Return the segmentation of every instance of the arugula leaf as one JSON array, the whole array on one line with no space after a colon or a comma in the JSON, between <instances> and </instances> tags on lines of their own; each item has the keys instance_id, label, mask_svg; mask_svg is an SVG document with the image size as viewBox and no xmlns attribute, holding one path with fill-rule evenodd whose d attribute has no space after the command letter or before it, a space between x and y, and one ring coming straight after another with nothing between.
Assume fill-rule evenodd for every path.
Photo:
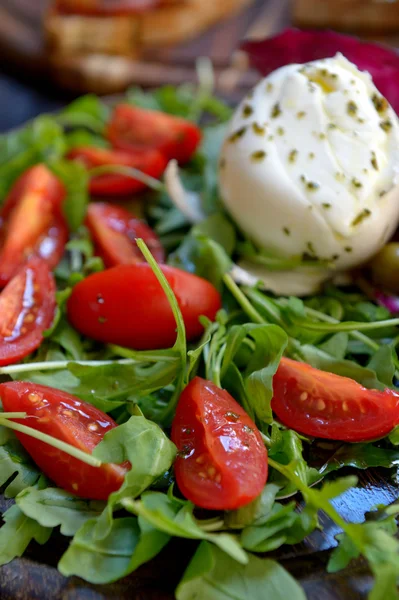
<instances>
[{"instance_id":1,"label":"arugula leaf","mask_svg":"<svg viewBox=\"0 0 399 600\"><path fill-rule=\"evenodd\" d=\"M176 600L183 600L253 600L263 600L267 598L275 600L306 600L305 594L300 586L285 569L274 560L258 558L250 554L248 563L244 565L239 565L219 549L206 542L202 542L199 546L183 577L176 590Z\"/></svg>"},{"instance_id":2,"label":"arugula leaf","mask_svg":"<svg viewBox=\"0 0 399 600\"><path fill-rule=\"evenodd\" d=\"M0 432L0 486L6 485L4 492L5 498L13 498L22 490L32 485L37 482L40 476L40 472L31 460L29 456L11 431L1 427Z\"/></svg>"},{"instance_id":3,"label":"arugula leaf","mask_svg":"<svg viewBox=\"0 0 399 600\"><path fill-rule=\"evenodd\" d=\"M189 235L185 237L183 242L176 251L171 254L168 259L168 264L180 268L204 278L208 280L220 291L222 287L223 276L230 270L232 263L223 247L212 239L202 234L199 228L194 227ZM226 238L225 243L229 243Z\"/></svg>"},{"instance_id":4,"label":"arugula leaf","mask_svg":"<svg viewBox=\"0 0 399 600\"><path fill-rule=\"evenodd\" d=\"M99 135L85 129L81 128L82 129L75 129L69 132L65 133L66 153L75 148L80 147L86 147L88 146L102 148L109 148L110 144L104 138Z\"/></svg>"},{"instance_id":5,"label":"arugula leaf","mask_svg":"<svg viewBox=\"0 0 399 600\"><path fill-rule=\"evenodd\" d=\"M292 430L284 428L276 422L272 424L270 441L268 448L269 457L274 460L284 465L295 465L295 473L304 485L312 485L321 478L319 471L309 466L303 456L303 445L302 440L299 434ZM270 477L270 480L279 485L280 489L278 493L278 498L284 498L295 494L300 488L290 479L280 473L273 472Z\"/></svg>"},{"instance_id":6,"label":"arugula leaf","mask_svg":"<svg viewBox=\"0 0 399 600\"><path fill-rule=\"evenodd\" d=\"M63 204L63 209L67 219L70 229L73 231L77 230L82 224L84 220L89 199L88 187L89 179L87 172L84 166L76 162L65 160L60 160L51 164L52 170L61 180L64 184L67 192L66 198Z\"/></svg>"},{"instance_id":7,"label":"arugula leaf","mask_svg":"<svg viewBox=\"0 0 399 600\"><path fill-rule=\"evenodd\" d=\"M338 449L318 471L324 476L332 472L341 468L350 466L359 469L365 469L371 467L380 467L389 468L399 465L399 451L391 449L379 447L370 443L360 444L343 444Z\"/></svg>"},{"instance_id":8,"label":"arugula leaf","mask_svg":"<svg viewBox=\"0 0 399 600\"><path fill-rule=\"evenodd\" d=\"M277 494L280 488L277 484L267 482L268 483L257 498L248 504L233 511L229 511L225 513L224 520L225 524L230 528L235 529L242 529L251 524L257 524L263 521L263 518L269 514L275 502Z\"/></svg>"},{"instance_id":9,"label":"arugula leaf","mask_svg":"<svg viewBox=\"0 0 399 600\"><path fill-rule=\"evenodd\" d=\"M73 536L80 527L88 520L100 514L104 508L104 502L98 501L83 500L61 489L48 487L44 489L39 489L31 487L20 492L16 498L16 504L24 514L37 522L44 527L51 528L59 526L62 534L66 536Z\"/></svg>"},{"instance_id":10,"label":"arugula leaf","mask_svg":"<svg viewBox=\"0 0 399 600\"><path fill-rule=\"evenodd\" d=\"M248 362L242 370L242 375L247 402L258 419L263 422L268 423L272 422L272 413L270 404L273 392L272 381L287 343L287 337L284 331L276 325L261 325L249 323L242 325L235 325L230 328L226 338L226 342L221 369L222 384L229 389L229 369L245 339L248 338L252 341L251 354Z\"/></svg>"},{"instance_id":11,"label":"arugula leaf","mask_svg":"<svg viewBox=\"0 0 399 600\"><path fill-rule=\"evenodd\" d=\"M30 363L26 365L26 372L23 365L15 371L11 368L1 371L19 380L28 381L57 388L77 396L83 400L89 402L104 412L108 412L127 403L139 402L140 398L148 395L173 383L181 370L181 361L174 350L164 353L165 359L155 363L141 362L135 360L117 361L107 360L91 361L87 364L70 361L63 354L59 357L45 358L52 361L42 370L43 363ZM163 413L158 416L162 422ZM84 356L77 360L85 360ZM145 362L145 353L142 358ZM141 354L137 353L136 358Z\"/></svg>"},{"instance_id":12,"label":"arugula leaf","mask_svg":"<svg viewBox=\"0 0 399 600\"><path fill-rule=\"evenodd\" d=\"M123 506L129 511L141 517L157 529L171 536L193 539L207 540L212 542L228 554L235 560L243 564L247 563L248 557L234 537L226 533L211 533L202 528L200 521L195 520L193 515L194 505L186 501L178 501L169 495L158 492L147 492L141 495L141 501L134 501L129 498L125 498L122 502Z\"/></svg>"},{"instance_id":13,"label":"arugula leaf","mask_svg":"<svg viewBox=\"0 0 399 600\"><path fill-rule=\"evenodd\" d=\"M158 531L132 517L114 519L106 537L99 539L96 534L97 520L89 520L81 527L74 537L69 547L62 557L58 565L59 571L65 576L78 576L92 583L101 584L111 583L127 575L158 554L169 541L169 536Z\"/></svg>"},{"instance_id":14,"label":"arugula leaf","mask_svg":"<svg viewBox=\"0 0 399 600\"><path fill-rule=\"evenodd\" d=\"M132 87L127 92L127 101L130 103L145 109L162 111L171 114L188 119L192 118L196 119L204 111L222 120L228 120L232 113L232 109L223 102L209 93L203 93L201 88L190 84L184 84L180 86L165 85L151 92L145 92L141 87Z\"/></svg>"},{"instance_id":15,"label":"arugula leaf","mask_svg":"<svg viewBox=\"0 0 399 600\"><path fill-rule=\"evenodd\" d=\"M166 471L170 468L175 458L176 448L163 431L155 424L141 416L132 416L127 422L108 432L94 450L93 455L102 461L120 464L126 461L131 462L131 468L127 473L121 488L110 495L107 506L98 521L97 535L102 538L108 535L112 520L112 512L114 507L126 497L134 498L138 496Z\"/></svg>"},{"instance_id":16,"label":"arugula leaf","mask_svg":"<svg viewBox=\"0 0 399 600\"><path fill-rule=\"evenodd\" d=\"M81 127L89 129L99 134L103 133L107 121L110 115L110 108L104 103L95 94L89 94L78 98L72 102L59 113L57 117L58 122L67 127L72 128Z\"/></svg>"},{"instance_id":17,"label":"arugula leaf","mask_svg":"<svg viewBox=\"0 0 399 600\"><path fill-rule=\"evenodd\" d=\"M49 164L60 159L65 151L65 142L62 129L53 117L44 115L36 118L25 127L12 133L7 133L0 136L0 199L4 200L5 196L16 179L31 166L43 162Z\"/></svg>"},{"instance_id":18,"label":"arugula leaf","mask_svg":"<svg viewBox=\"0 0 399 600\"><path fill-rule=\"evenodd\" d=\"M369 600L377 600L398 598L397 580L399 576L399 542L393 535L397 533L396 519L392 516L380 521L351 525L351 534L345 533L337 536L339 544L332 552L327 568L328 572L335 572L347 566L352 559L356 558L361 554L366 557L375 578L374 586L369 596Z\"/></svg>"},{"instance_id":19,"label":"arugula leaf","mask_svg":"<svg viewBox=\"0 0 399 600\"><path fill-rule=\"evenodd\" d=\"M50 537L53 529L42 526L34 520L24 515L17 505L12 505L3 515L4 524L0 529L0 565L6 564L15 558L22 556L31 541L34 540L42 545L46 543Z\"/></svg>"}]
</instances>

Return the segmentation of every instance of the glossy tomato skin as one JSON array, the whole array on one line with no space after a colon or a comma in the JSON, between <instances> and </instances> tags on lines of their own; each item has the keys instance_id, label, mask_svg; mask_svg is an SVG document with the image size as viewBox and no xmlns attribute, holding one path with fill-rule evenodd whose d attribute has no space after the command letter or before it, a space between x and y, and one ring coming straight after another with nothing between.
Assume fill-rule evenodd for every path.
<instances>
[{"instance_id":1,"label":"glossy tomato skin","mask_svg":"<svg viewBox=\"0 0 399 600\"><path fill-rule=\"evenodd\" d=\"M62 212L62 204L65 198L65 188L58 178L43 164L38 164L27 171L17 180L10 192L0 213L0 287L4 287L29 257L38 255L46 261L50 269L56 266L64 253L65 245L68 239L68 228Z\"/></svg>"},{"instance_id":2,"label":"glossy tomato skin","mask_svg":"<svg viewBox=\"0 0 399 600\"><path fill-rule=\"evenodd\" d=\"M195 152L201 141L201 130L194 124L184 119L157 111L147 110L125 104L120 104L115 107L112 117L108 126L107 135L109 140L114 147L127 152L133 152L141 148L157 148L168 160L175 159L182 164L188 162Z\"/></svg>"},{"instance_id":3,"label":"glossy tomato skin","mask_svg":"<svg viewBox=\"0 0 399 600\"><path fill-rule=\"evenodd\" d=\"M114 0L110 2L107 0L56 0L55 7L58 13L65 14L77 14L91 16L105 16L128 15L143 12L158 6L162 0Z\"/></svg>"},{"instance_id":4,"label":"glossy tomato skin","mask_svg":"<svg viewBox=\"0 0 399 600\"><path fill-rule=\"evenodd\" d=\"M22 382L0 383L0 396L5 411L18 411L26 412L28 416L22 420L14 420L36 430L54 437L90 454L107 432L117 426L113 419L91 405L63 391L34 383ZM58 449L25 434L16 432L17 437L35 462L48 477L60 487L75 495L90 499L106 500L111 493L119 489L123 482L124 476L128 468L128 463L123 465L105 464L100 467L92 467Z\"/></svg>"},{"instance_id":5,"label":"glossy tomato skin","mask_svg":"<svg viewBox=\"0 0 399 600\"><path fill-rule=\"evenodd\" d=\"M172 426L171 438L179 450L174 466L177 484L184 496L199 507L218 510L232 510L249 503L260 494L266 482L268 473L267 452L257 427L244 410L228 393L210 382L196 376L184 390L179 400Z\"/></svg>"},{"instance_id":6,"label":"glossy tomato skin","mask_svg":"<svg viewBox=\"0 0 399 600\"><path fill-rule=\"evenodd\" d=\"M166 296L148 264L140 263L132 265L122 265L90 276L76 285L68 301L67 308L68 317L72 325L80 332L98 341L117 344L138 350L166 348L172 346L176 339L176 324ZM175 295L182 312L188 340L195 339L201 335L203 328L199 321L199 316L204 315L213 320L221 305L220 295L210 283L203 279L173 267L161 265L161 268Z\"/></svg>"},{"instance_id":7,"label":"glossy tomato skin","mask_svg":"<svg viewBox=\"0 0 399 600\"><path fill-rule=\"evenodd\" d=\"M56 303L55 294L56 288L54 279L45 261L38 257L33 257L21 268L0 294L0 366L12 364L20 360L38 348L43 338L43 332L51 326L54 318Z\"/></svg>"},{"instance_id":8,"label":"glossy tomato skin","mask_svg":"<svg viewBox=\"0 0 399 600\"><path fill-rule=\"evenodd\" d=\"M90 203L87 211L86 224L90 232L95 245L96 254L101 257L108 268L122 264L133 264L137 262L144 262L145 260L135 241L138 238L142 238L150 250L157 262L165 262L165 252L158 237L149 226L123 208L112 204L101 202Z\"/></svg>"},{"instance_id":9,"label":"glossy tomato skin","mask_svg":"<svg viewBox=\"0 0 399 600\"><path fill-rule=\"evenodd\" d=\"M156 179L160 178L166 168L167 162L163 155L155 149L142 149L135 152L128 153L116 150L88 147L79 147L71 150L68 154L68 158L81 163L88 169L109 165L118 165L135 168ZM117 196L121 196L138 193L146 189L146 185L140 181L128 176L117 174L105 174L96 176L91 178L89 187L90 193L96 196L104 196L108 197Z\"/></svg>"},{"instance_id":10,"label":"glossy tomato skin","mask_svg":"<svg viewBox=\"0 0 399 600\"><path fill-rule=\"evenodd\" d=\"M283 358L273 379L273 389L274 393L271 406L279 420L288 427L309 436L351 442L369 441L387 435L399 422L399 394L389 389L382 391L366 389L352 379L321 371L310 366L287 358Z\"/></svg>"}]
</instances>

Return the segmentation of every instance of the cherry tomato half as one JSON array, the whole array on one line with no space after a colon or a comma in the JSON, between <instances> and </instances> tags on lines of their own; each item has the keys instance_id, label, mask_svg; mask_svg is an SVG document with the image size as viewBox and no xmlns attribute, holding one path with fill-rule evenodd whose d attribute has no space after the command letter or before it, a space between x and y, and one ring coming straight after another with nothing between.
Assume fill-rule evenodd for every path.
<instances>
[{"instance_id":1,"label":"cherry tomato half","mask_svg":"<svg viewBox=\"0 0 399 600\"><path fill-rule=\"evenodd\" d=\"M68 154L68 158L81 163L88 169L108 165L116 165L132 167L156 179L160 178L166 168L167 162L163 155L155 149L140 149L134 152L127 153L119 151L90 147L79 147L71 150ZM89 188L91 194L101 196L120 196L137 193L143 191L147 186L140 181L129 176L109 173L109 174L99 175L91 178Z\"/></svg>"},{"instance_id":2,"label":"cherry tomato half","mask_svg":"<svg viewBox=\"0 0 399 600\"><path fill-rule=\"evenodd\" d=\"M250 502L260 494L266 482L268 473L267 452L257 427L244 410L226 391L219 388L211 382L195 377L185 389L180 397L172 427L171 437L179 452L175 462L175 472L177 483L183 495L199 507L218 510L233 510Z\"/></svg>"},{"instance_id":3,"label":"cherry tomato half","mask_svg":"<svg viewBox=\"0 0 399 600\"><path fill-rule=\"evenodd\" d=\"M72 325L81 333L99 341L116 344L135 349L158 349L172 346L176 339L176 326L173 314L164 291L147 263L138 263L133 265L122 265L89 276L75 286L68 301L67 308L68 317ZM213 320L221 305L220 295L213 285L201 278L173 267L161 265L162 270L172 289L182 312L188 340L195 339L201 335L203 328L199 321L199 316L204 315Z\"/></svg>"},{"instance_id":4,"label":"cherry tomato half","mask_svg":"<svg viewBox=\"0 0 399 600\"><path fill-rule=\"evenodd\" d=\"M127 15L145 11L154 8L160 4L162 0L57 0L55 6L57 11L63 14L76 14L92 16L104 16Z\"/></svg>"},{"instance_id":5,"label":"cherry tomato half","mask_svg":"<svg viewBox=\"0 0 399 600\"><path fill-rule=\"evenodd\" d=\"M157 148L168 160L175 159L182 164L188 162L196 150L201 140L201 130L194 124L184 119L158 111L146 110L126 104L121 104L116 106L108 127L108 138L114 147L127 152L136 151L140 148Z\"/></svg>"},{"instance_id":6,"label":"cherry tomato half","mask_svg":"<svg viewBox=\"0 0 399 600\"><path fill-rule=\"evenodd\" d=\"M352 379L318 370L304 363L283 358L273 379L274 394L271 406L280 421L289 428L309 436L351 442L357 442L370 440L387 435L399 422L399 394L389 389L382 391L366 389Z\"/></svg>"},{"instance_id":7,"label":"cherry tomato half","mask_svg":"<svg viewBox=\"0 0 399 600\"><path fill-rule=\"evenodd\" d=\"M32 257L18 272L0 294L0 365L6 365L11 364L25 357L39 346L43 338L43 331L50 327L54 317L56 303L55 298L55 284L54 279L46 263L38 257Z\"/></svg>"},{"instance_id":8,"label":"cherry tomato half","mask_svg":"<svg viewBox=\"0 0 399 600\"><path fill-rule=\"evenodd\" d=\"M117 426L113 419L93 406L69 394L54 388L27 382L11 382L0 384L0 395L4 410L26 412L28 416L21 420L14 420L41 432L52 436L90 454L107 432ZM129 462L121 465L107 464L97 467L90 466L76 458L28 435L16 432L17 437L35 462L47 476L63 489L76 495L90 499L106 500L111 493L119 489L123 482L124 476L128 469Z\"/></svg>"},{"instance_id":9,"label":"cherry tomato half","mask_svg":"<svg viewBox=\"0 0 399 600\"><path fill-rule=\"evenodd\" d=\"M107 268L123 264L132 264L138 262L144 262L145 260L135 241L138 238L143 238L157 262L163 262L165 258L164 250L159 239L149 226L121 207L106 203L96 202L89 205L86 219L86 223L95 244L96 254L102 257Z\"/></svg>"},{"instance_id":10,"label":"cherry tomato half","mask_svg":"<svg viewBox=\"0 0 399 600\"><path fill-rule=\"evenodd\" d=\"M43 164L38 164L27 171L16 182L10 192L0 213L0 287L4 287L12 277L30 256L36 255L42 257L51 269L57 265L63 254L65 245L68 239L68 230L65 219L62 213L62 203L65 197L65 190L63 185L55 175Z\"/></svg>"}]
</instances>

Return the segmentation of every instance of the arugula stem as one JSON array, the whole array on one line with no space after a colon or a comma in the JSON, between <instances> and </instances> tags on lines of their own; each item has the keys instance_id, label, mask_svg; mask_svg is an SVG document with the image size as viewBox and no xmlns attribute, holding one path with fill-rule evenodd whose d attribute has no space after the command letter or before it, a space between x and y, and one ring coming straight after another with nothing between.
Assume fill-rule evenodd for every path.
<instances>
[{"instance_id":1,"label":"arugula stem","mask_svg":"<svg viewBox=\"0 0 399 600\"><path fill-rule=\"evenodd\" d=\"M227 272L223 277L224 283L238 303L250 319L255 323L264 324L266 322L260 314L251 304L245 295L238 286L230 275Z\"/></svg>"},{"instance_id":2,"label":"arugula stem","mask_svg":"<svg viewBox=\"0 0 399 600\"><path fill-rule=\"evenodd\" d=\"M127 359L131 359L135 362L172 362L176 361L177 355L171 355L171 349L162 349L154 351L146 351L148 350L138 351L112 344L109 344L108 346L112 352L118 355Z\"/></svg>"},{"instance_id":3,"label":"arugula stem","mask_svg":"<svg viewBox=\"0 0 399 600\"><path fill-rule=\"evenodd\" d=\"M186 382L187 348L186 334L184 320L181 311L174 293L161 269L142 238L136 240L137 245L141 251L161 286L167 298L176 322L177 336L176 341L172 349L176 350L180 357L181 363L181 370L177 380L175 390L167 406L159 418L160 422L168 423L172 421L176 406L180 396L181 391Z\"/></svg>"},{"instance_id":4,"label":"arugula stem","mask_svg":"<svg viewBox=\"0 0 399 600\"><path fill-rule=\"evenodd\" d=\"M328 323L324 324L320 323L313 323L305 321L301 321L298 319L292 320L300 327L314 331L327 332L325 333L345 332L365 331L388 327L399 326L399 318L394 318L381 321L367 322L348 322Z\"/></svg>"},{"instance_id":5,"label":"arugula stem","mask_svg":"<svg viewBox=\"0 0 399 600\"><path fill-rule=\"evenodd\" d=\"M224 520L217 518L213 518L215 519L210 519L207 521L196 520L197 525L203 530L203 531L208 532L220 531L221 529L225 529L225 527Z\"/></svg>"},{"instance_id":6,"label":"arugula stem","mask_svg":"<svg viewBox=\"0 0 399 600\"><path fill-rule=\"evenodd\" d=\"M0 415L0 425L27 435L45 443L85 463L90 466L99 467L103 464L101 461L93 456L67 443L57 439L49 435L36 430L30 427L4 419Z\"/></svg>"},{"instance_id":7,"label":"arugula stem","mask_svg":"<svg viewBox=\"0 0 399 600\"><path fill-rule=\"evenodd\" d=\"M164 192L166 189L165 185L160 181L152 177L133 167L122 165L116 165L111 164L90 168L88 172L89 177L93 177L110 174L118 174L135 179L143 183L153 190L160 192Z\"/></svg>"},{"instance_id":8,"label":"arugula stem","mask_svg":"<svg viewBox=\"0 0 399 600\"><path fill-rule=\"evenodd\" d=\"M3 419L22 419L27 417L27 413L25 412L2 412L4 413L0 413L0 418Z\"/></svg>"},{"instance_id":9,"label":"arugula stem","mask_svg":"<svg viewBox=\"0 0 399 600\"><path fill-rule=\"evenodd\" d=\"M332 317L314 309L305 306L305 313L310 316L314 317L322 321L333 324L338 324L341 322L333 317ZM376 351L379 349L379 344L375 342L367 336L357 330L349 332L350 336L354 338L368 346L372 349Z\"/></svg>"},{"instance_id":10,"label":"arugula stem","mask_svg":"<svg viewBox=\"0 0 399 600\"><path fill-rule=\"evenodd\" d=\"M82 366L91 366L95 367L100 366L104 366L114 364L123 364L128 365L137 363L137 361L132 359L123 359L119 360L88 361L78 361L70 360L60 361L38 362L17 364L4 367L0 367L0 375L13 375L30 371L47 371L65 369L74 364Z\"/></svg>"},{"instance_id":11,"label":"arugula stem","mask_svg":"<svg viewBox=\"0 0 399 600\"><path fill-rule=\"evenodd\" d=\"M333 522L341 528L350 538L362 554L364 549L363 544L359 544L357 537L353 535L353 527L342 518L330 502L327 501L321 505L321 504L318 500L317 494L304 483L299 476L298 476L286 466L279 463L269 457L268 462L271 467L275 469L295 485L303 496L306 502L321 510L327 514Z\"/></svg>"},{"instance_id":12,"label":"arugula stem","mask_svg":"<svg viewBox=\"0 0 399 600\"><path fill-rule=\"evenodd\" d=\"M224 353L226 348L226 344L223 344L220 349L218 353L214 364L213 373L213 380L215 384L216 385L220 388L222 388L221 377L221 366L223 359Z\"/></svg>"},{"instance_id":13,"label":"arugula stem","mask_svg":"<svg viewBox=\"0 0 399 600\"><path fill-rule=\"evenodd\" d=\"M284 323L282 319L278 310L273 301L259 291L254 288L244 286L243 291L250 300L256 304L260 305L270 319L276 324L284 328Z\"/></svg>"},{"instance_id":14,"label":"arugula stem","mask_svg":"<svg viewBox=\"0 0 399 600\"><path fill-rule=\"evenodd\" d=\"M265 434L263 432L259 431L260 434L265 445L265 446L270 447L271 445L271 438Z\"/></svg>"}]
</instances>

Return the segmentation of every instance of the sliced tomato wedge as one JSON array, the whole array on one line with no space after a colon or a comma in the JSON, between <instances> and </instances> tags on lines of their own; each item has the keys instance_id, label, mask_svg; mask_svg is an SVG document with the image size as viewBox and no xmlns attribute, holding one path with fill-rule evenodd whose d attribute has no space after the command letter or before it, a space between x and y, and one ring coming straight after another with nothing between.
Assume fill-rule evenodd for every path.
<instances>
[{"instance_id":1,"label":"sliced tomato wedge","mask_svg":"<svg viewBox=\"0 0 399 600\"><path fill-rule=\"evenodd\" d=\"M271 406L279 420L289 428L309 436L351 442L369 441L387 435L399 422L399 394L389 389L383 391L366 389L352 379L316 369L306 364L283 357L273 380L273 389L274 393Z\"/></svg>"},{"instance_id":2,"label":"sliced tomato wedge","mask_svg":"<svg viewBox=\"0 0 399 600\"><path fill-rule=\"evenodd\" d=\"M137 263L130 265L122 265L88 276L74 287L67 305L67 314L72 325L81 333L99 341L116 344L140 350L166 348L172 346L176 339L176 325L172 310L165 294L148 263ZM203 327L199 321L199 316L204 315L213 320L221 306L221 297L212 284L202 278L173 267L161 265L162 270L172 289L182 312L188 341L199 337L203 331Z\"/></svg>"},{"instance_id":3,"label":"sliced tomato wedge","mask_svg":"<svg viewBox=\"0 0 399 600\"><path fill-rule=\"evenodd\" d=\"M35 255L43 258L51 269L56 266L64 253L65 245L68 239L68 228L62 212L62 204L65 197L65 188L58 178L43 164L38 164L27 171L16 182L10 192L0 213L0 287L4 287L28 258Z\"/></svg>"},{"instance_id":4,"label":"sliced tomato wedge","mask_svg":"<svg viewBox=\"0 0 399 600\"><path fill-rule=\"evenodd\" d=\"M109 165L115 165L132 167L154 178L159 179L166 168L167 162L163 155L155 149L139 149L133 152L128 153L119 151L90 147L79 147L71 150L68 154L68 158L81 163L88 169ZM123 175L117 173L113 174L98 175L91 178L89 188L91 194L99 196L120 196L138 193L146 189L146 185L140 181L129 176Z\"/></svg>"},{"instance_id":5,"label":"sliced tomato wedge","mask_svg":"<svg viewBox=\"0 0 399 600\"><path fill-rule=\"evenodd\" d=\"M162 0L56 0L55 7L58 13L65 14L75 14L91 16L106 16L127 15L146 11L155 7L162 3Z\"/></svg>"},{"instance_id":6,"label":"sliced tomato wedge","mask_svg":"<svg viewBox=\"0 0 399 600\"><path fill-rule=\"evenodd\" d=\"M56 438L90 454L107 432L117 426L113 419L93 406L69 394L54 388L27 382L12 382L0 384L0 397L5 411L27 412L27 418L15 421ZM90 466L64 452L53 447L26 434L16 432L17 437L35 462L48 477L60 487L76 495L90 499L106 500L111 493L119 489L123 482L125 474L129 467L129 462L121 465L105 464L99 467Z\"/></svg>"},{"instance_id":7,"label":"sliced tomato wedge","mask_svg":"<svg viewBox=\"0 0 399 600\"><path fill-rule=\"evenodd\" d=\"M211 382L195 377L181 394L172 426L171 437L179 452L174 465L176 480L183 495L199 507L218 510L233 510L254 500L261 492L266 482L268 473L267 452L258 429L244 410L231 396L228 392L219 388Z\"/></svg>"},{"instance_id":8,"label":"sliced tomato wedge","mask_svg":"<svg viewBox=\"0 0 399 600\"><path fill-rule=\"evenodd\" d=\"M159 239L149 226L123 208L107 203L97 202L89 204L86 220L86 224L92 236L95 246L96 254L102 258L106 267L111 267L123 264L132 264L145 261L136 243L136 238L142 238L158 262L163 262L165 258L165 252Z\"/></svg>"},{"instance_id":9,"label":"sliced tomato wedge","mask_svg":"<svg viewBox=\"0 0 399 600\"><path fill-rule=\"evenodd\" d=\"M193 123L184 119L158 111L147 110L125 104L121 104L116 106L108 126L107 135L109 140L115 148L128 152L135 152L141 148L157 148L168 160L175 159L182 164L188 162L196 150L201 140L201 130Z\"/></svg>"},{"instance_id":10,"label":"sliced tomato wedge","mask_svg":"<svg viewBox=\"0 0 399 600\"><path fill-rule=\"evenodd\" d=\"M45 261L37 257L33 257L26 263L8 284L0 294L0 366L11 364L20 360L38 348L43 338L43 331L50 327L54 318L56 304L55 295L56 288L54 279Z\"/></svg>"}]
</instances>

